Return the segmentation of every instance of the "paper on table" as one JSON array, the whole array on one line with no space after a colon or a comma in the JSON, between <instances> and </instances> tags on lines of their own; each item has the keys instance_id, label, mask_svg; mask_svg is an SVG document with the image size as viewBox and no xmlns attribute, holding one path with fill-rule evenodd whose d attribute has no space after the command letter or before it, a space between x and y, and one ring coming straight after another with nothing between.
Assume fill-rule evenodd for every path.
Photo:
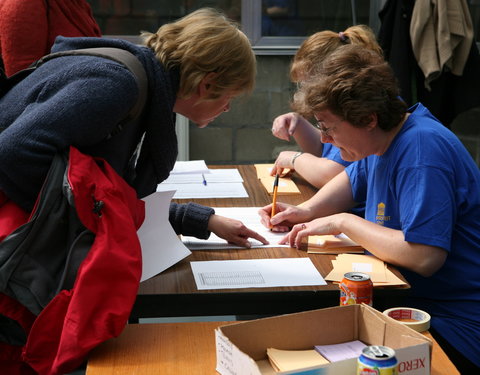
<instances>
[{"instance_id":1,"label":"paper on table","mask_svg":"<svg viewBox=\"0 0 480 375\"><path fill-rule=\"evenodd\" d=\"M201 180L200 182L188 184L184 183L178 184L166 184L162 183L157 186L157 191L163 191L176 190L173 198L177 199L210 198L244 198L249 196L243 184L244 183L207 183L205 186ZM207 178L206 174L204 178Z\"/></svg>"},{"instance_id":2,"label":"paper on table","mask_svg":"<svg viewBox=\"0 0 480 375\"><path fill-rule=\"evenodd\" d=\"M308 253L334 254L347 253L351 252L358 253L362 254L365 250L344 234L343 233L338 235L324 235L308 236Z\"/></svg>"},{"instance_id":3,"label":"paper on table","mask_svg":"<svg viewBox=\"0 0 480 375\"><path fill-rule=\"evenodd\" d=\"M257 172L257 176L260 181L270 195L273 195L273 185L275 177L270 175L273 164L254 164ZM291 178L288 177L289 173L282 173L280 176L277 194L282 195L301 194L298 188Z\"/></svg>"},{"instance_id":4,"label":"paper on table","mask_svg":"<svg viewBox=\"0 0 480 375\"><path fill-rule=\"evenodd\" d=\"M294 182L289 178L279 178L278 190L277 195L287 195L300 194L300 191ZM265 188L270 195L273 195L273 185L275 178L274 176L264 177L259 179L260 182Z\"/></svg>"},{"instance_id":5,"label":"paper on table","mask_svg":"<svg viewBox=\"0 0 480 375\"><path fill-rule=\"evenodd\" d=\"M171 174L194 173L210 173L210 172L204 160L195 160L191 161L177 161L174 166L173 170L169 173Z\"/></svg>"},{"instance_id":6,"label":"paper on table","mask_svg":"<svg viewBox=\"0 0 480 375\"><path fill-rule=\"evenodd\" d=\"M406 285L406 283L392 273L383 261L371 255L340 254L332 261L333 269L325 278L327 280L336 282L340 282L346 272L357 271L369 274L374 285L375 286L391 286Z\"/></svg>"},{"instance_id":7,"label":"paper on table","mask_svg":"<svg viewBox=\"0 0 480 375\"><path fill-rule=\"evenodd\" d=\"M203 176L208 184L213 183L239 183L243 182L243 178L237 169L212 169L206 174L199 173L179 174L172 174L165 180L160 184L182 184L199 183L203 183Z\"/></svg>"},{"instance_id":8,"label":"paper on table","mask_svg":"<svg viewBox=\"0 0 480 375\"><path fill-rule=\"evenodd\" d=\"M270 245L264 245L260 242L251 238L248 240L251 242L252 248L271 247L289 247L289 245L279 245L278 243L287 233L283 233L273 232L269 229L263 226L260 221L260 217L258 213L259 207L215 207L215 213L218 215L239 220L249 228L260 234L268 240ZM207 240L202 240L194 237L186 236L182 236L182 239L185 245L191 250L197 250L234 249L242 247L230 244L221 238L212 233Z\"/></svg>"},{"instance_id":9,"label":"paper on table","mask_svg":"<svg viewBox=\"0 0 480 375\"><path fill-rule=\"evenodd\" d=\"M328 277L335 278L340 282L346 272L362 272L370 275L372 282L386 282L387 280L385 272L385 267L383 261L371 255L341 254L331 261L335 268L328 274Z\"/></svg>"},{"instance_id":10,"label":"paper on table","mask_svg":"<svg viewBox=\"0 0 480 375\"><path fill-rule=\"evenodd\" d=\"M145 204L145 219L142 225L137 232L140 242L142 250L142 262L143 266L141 282L161 272L180 261L191 253L182 243L172 228L168 219L169 211L169 207L174 191L166 191L164 192L156 192L144 198Z\"/></svg>"},{"instance_id":11,"label":"paper on table","mask_svg":"<svg viewBox=\"0 0 480 375\"><path fill-rule=\"evenodd\" d=\"M277 259L258 259L240 260L206 261L190 262L198 290L217 289L227 289L250 288L314 285L326 285L325 281L322 277L309 258L281 258Z\"/></svg>"},{"instance_id":12,"label":"paper on table","mask_svg":"<svg viewBox=\"0 0 480 375\"><path fill-rule=\"evenodd\" d=\"M271 177L271 172L274 165L275 164L269 163L264 163L260 164L254 164L255 170L256 168L257 177L260 179L266 177ZM284 169L283 173L279 176L282 177L287 177L292 173L289 173L293 170L288 169Z\"/></svg>"}]
</instances>

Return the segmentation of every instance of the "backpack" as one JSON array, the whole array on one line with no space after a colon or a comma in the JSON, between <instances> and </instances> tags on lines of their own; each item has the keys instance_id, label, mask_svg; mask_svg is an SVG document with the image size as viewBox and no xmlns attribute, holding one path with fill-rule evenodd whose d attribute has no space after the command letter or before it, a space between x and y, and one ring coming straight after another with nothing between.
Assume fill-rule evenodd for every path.
<instances>
[{"instance_id":1,"label":"backpack","mask_svg":"<svg viewBox=\"0 0 480 375\"><path fill-rule=\"evenodd\" d=\"M136 230L143 220L143 206L137 201L135 191L104 162L82 154L71 146L69 153L60 153L55 156L34 208L26 222L13 202L0 195L0 366L13 374L32 373L31 368L41 374L51 374L71 371L80 364L89 349L101 342L120 333L134 302L141 272L138 268L139 245ZM122 267L130 262L138 265L132 269L129 285L124 285L125 299L103 319L109 327L108 332L94 333L79 320L93 317L87 305L98 301L91 283L83 283L77 279L102 279L104 275L92 270L99 266L112 266L116 263ZM135 75L140 94L136 104L108 137L120 132L124 126L140 116L147 96L147 77L142 65L130 52L115 48L91 48L50 54L11 77L3 79L1 89L6 91L45 62L59 56L87 54L108 58L122 63ZM103 228L112 228L125 221L115 216L123 217L132 216L132 223L124 223L124 227L112 235L127 238L132 252L137 251L136 261L121 258L123 249L117 246L117 258L110 256L112 264L105 263L105 247L108 242L115 242L115 238L106 240ZM109 190L118 191L114 198L104 199ZM101 318L110 305L97 313ZM76 322L74 327L69 327L67 320ZM103 303L109 304L109 299L102 295ZM114 210L108 204L117 206ZM97 329L104 328L91 324ZM73 190L72 181L76 183ZM110 321L115 314L114 322Z\"/></svg>"},{"instance_id":2,"label":"backpack","mask_svg":"<svg viewBox=\"0 0 480 375\"><path fill-rule=\"evenodd\" d=\"M2 69L0 69L0 98L4 96L10 89L30 74L37 68L49 60L59 57L77 55L91 55L106 58L121 63L133 73L136 79L139 90L139 98L126 117L118 124L116 130L108 136L113 136L122 130L123 127L141 114L147 97L147 87L148 83L146 73L140 61L130 52L120 48L106 47L100 47L96 48L90 48L57 52L46 55L30 65L29 67L20 71L7 78Z\"/></svg>"}]
</instances>

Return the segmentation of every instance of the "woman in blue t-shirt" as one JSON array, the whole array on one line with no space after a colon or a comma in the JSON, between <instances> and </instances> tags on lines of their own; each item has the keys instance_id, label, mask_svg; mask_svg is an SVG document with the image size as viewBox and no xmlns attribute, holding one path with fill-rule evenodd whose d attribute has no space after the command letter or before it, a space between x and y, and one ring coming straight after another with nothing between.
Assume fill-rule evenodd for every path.
<instances>
[{"instance_id":1,"label":"woman in blue t-shirt","mask_svg":"<svg viewBox=\"0 0 480 375\"><path fill-rule=\"evenodd\" d=\"M341 47L325 60L316 76L304 83L294 99L294 108L302 115L315 117L321 127L323 143L330 143L340 149L342 159L355 162L325 185L314 197L298 206L277 203L277 214L270 219L271 205L261 209L262 222L280 231L293 230L281 241L298 247L305 236L343 233L377 257L398 267L411 285L410 305L427 311L432 317L430 329L462 374L480 373L480 253L480 172L467 150L452 132L440 124L421 103L408 109L400 98L394 74L386 62L379 56L363 48L352 45ZM365 219L345 212L356 203L365 201Z\"/></svg>"}]
</instances>

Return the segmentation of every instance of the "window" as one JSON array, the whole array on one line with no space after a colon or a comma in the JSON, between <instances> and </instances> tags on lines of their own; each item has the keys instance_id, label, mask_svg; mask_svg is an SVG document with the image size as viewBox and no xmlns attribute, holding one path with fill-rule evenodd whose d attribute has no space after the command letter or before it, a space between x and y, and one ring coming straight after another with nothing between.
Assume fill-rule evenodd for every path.
<instances>
[{"instance_id":1,"label":"window","mask_svg":"<svg viewBox=\"0 0 480 375\"><path fill-rule=\"evenodd\" d=\"M377 15L387 0L89 0L95 17L105 35L118 35L131 40L138 40L139 32L143 30L154 31L162 24L175 20L201 7L213 7L223 10L230 18L239 22L244 32L248 35L257 54L293 54L306 36L318 31L327 29L341 31L354 24L369 24L375 32L379 30L380 21ZM476 42L480 44L480 0L467 0L473 23Z\"/></svg>"},{"instance_id":2,"label":"window","mask_svg":"<svg viewBox=\"0 0 480 375\"><path fill-rule=\"evenodd\" d=\"M139 32L143 30L154 31L162 24L170 22L199 8L207 6L221 9L229 17L240 23L243 30L251 40L257 54L293 54L306 36L318 31L328 29L340 31L355 23L364 23L369 24L370 12L370 0L226 0L95 0L89 0L95 17L105 35L118 35L131 40L138 40Z\"/></svg>"}]
</instances>

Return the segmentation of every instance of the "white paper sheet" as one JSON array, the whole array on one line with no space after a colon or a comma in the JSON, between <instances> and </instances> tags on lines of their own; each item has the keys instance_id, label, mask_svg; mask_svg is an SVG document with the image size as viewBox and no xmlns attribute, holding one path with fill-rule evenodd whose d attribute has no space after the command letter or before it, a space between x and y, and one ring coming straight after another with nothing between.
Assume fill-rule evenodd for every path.
<instances>
[{"instance_id":1,"label":"white paper sheet","mask_svg":"<svg viewBox=\"0 0 480 375\"><path fill-rule=\"evenodd\" d=\"M195 160L191 161L177 161L174 166L173 170L169 173L171 174L198 173L209 173L209 170L204 160Z\"/></svg>"},{"instance_id":2,"label":"white paper sheet","mask_svg":"<svg viewBox=\"0 0 480 375\"><path fill-rule=\"evenodd\" d=\"M357 358L361 355L362 351L367 345L358 340L351 341L337 344L315 346L315 350L328 360L331 362L339 361L351 358Z\"/></svg>"},{"instance_id":3,"label":"white paper sheet","mask_svg":"<svg viewBox=\"0 0 480 375\"><path fill-rule=\"evenodd\" d=\"M285 247L289 247L289 245L279 245L278 242L287 234L285 233L272 232L261 224L260 217L258 213L259 207L215 207L215 213L219 215L240 220L249 228L260 234L268 240L270 245L264 245L260 242L251 238L248 240L252 243L252 248ZM212 233L208 239L204 240L189 236L182 236L182 240L187 247L191 250L220 249L231 249L242 248L238 246L230 244L228 242Z\"/></svg>"},{"instance_id":4,"label":"white paper sheet","mask_svg":"<svg viewBox=\"0 0 480 375\"><path fill-rule=\"evenodd\" d=\"M168 184L182 184L199 183L203 183L203 177L208 184L213 183L240 183L244 181L241 175L237 169L211 169L208 173L204 173L172 174L164 181L159 185Z\"/></svg>"},{"instance_id":5,"label":"white paper sheet","mask_svg":"<svg viewBox=\"0 0 480 375\"><path fill-rule=\"evenodd\" d=\"M175 190L173 198L177 199L212 198L244 198L249 196L243 184L243 179L237 169L221 169L203 170L199 167L195 168L193 164L181 166L181 163L193 163L197 161L191 162L177 162L176 167L179 173L171 173L167 179L157 186L157 191L164 191Z\"/></svg>"},{"instance_id":6,"label":"white paper sheet","mask_svg":"<svg viewBox=\"0 0 480 375\"><path fill-rule=\"evenodd\" d=\"M137 232L140 242L142 250L142 261L143 265L141 281L143 281L158 274L181 260L192 253L186 248L173 229L168 219L170 202L174 193L173 191L166 191L164 192L157 192L150 195L143 199L145 202L145 218L144 222Z\"/></svg>"},{"instance_id":7,"label":"white paper sheet","mask_svg":"<svg viewBox=\"0 0 480 375\"><path fill-rule=\"evenodd\" d=\"M278 259L262 259L240 260L210 261L190 262L198 290L217 289L257 288L268 287L297 286L310 285L326 285L325 281L313 264L309 258L282 258Z\"/></svg>"}]
</instances>

